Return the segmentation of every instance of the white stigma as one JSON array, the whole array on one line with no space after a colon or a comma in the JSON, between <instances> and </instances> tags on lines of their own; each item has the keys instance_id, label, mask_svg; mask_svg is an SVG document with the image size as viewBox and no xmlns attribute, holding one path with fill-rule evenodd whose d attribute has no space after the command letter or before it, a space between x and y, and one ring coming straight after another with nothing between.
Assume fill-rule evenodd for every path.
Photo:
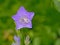
<instances>
[{"instance_id":1,"label":"white stigma","mask_svg":"<svg viewBox=\"0 0 60 45\"><path fill-rule=\"evenodd\" d=\"M27 23L30 21L26 18L24 18L24 21Z\"/></svg>"},{"instance_id":2,"label":"white stigma","mask_svg":"<svg viewBox=\"0 0 60 45\"><path fill-rule=\"evenodd\" d=\"M27 17L24 17L20 18L20 23L29 23L29 21Z\"/></svg>"}]
</instances>

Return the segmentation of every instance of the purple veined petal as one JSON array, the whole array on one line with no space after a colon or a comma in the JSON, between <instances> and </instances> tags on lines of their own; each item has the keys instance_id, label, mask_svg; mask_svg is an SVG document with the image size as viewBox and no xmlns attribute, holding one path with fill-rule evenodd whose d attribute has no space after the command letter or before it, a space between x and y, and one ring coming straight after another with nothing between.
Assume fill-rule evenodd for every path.
<instances>
[{"instance_id":1,"label":"purple veined petal","mask_svg":"<svg viewBox=\"0 0 60 45\"><path fill-rule=\"evenodd\" d=\"M16 25L16 30L23 28L23 26L21 25Z\"/></svg>"},{"instance_id":2,"label":"purple veined petal","mask_svg":"<svg viewBox=\"0 0 60 45\"><path fill-rule=\"evenodd\" d=\"M20 13L21 16L27 13L27 12L23 6L21 6L18 11L17 14L19 15Z\"/></svg>"},{"instance_id":3,"label":"purple veined petal","mask_svg":"<svg viewBox=\"0 0 60 45\"><path fill-rule=\"evenodd\" d=\"M34 16L34 12L28 12L27 15L30 20L32 20L33 16Z\"/></svg>"},{"instance_id":4,"label":"purple veined petal","mask_svg":"<svg viewBox=\"0 0 60 45\"><path fill-rule=\"evenodd\" d=\"M12 17L15 21L20 19L20 16L16 15L13 15Z\"/></svg>"},{"instance_id":5,"label":"purple veined petal","mask_svg":"<svg viewBox=\"0 0 60 45\"><path fill-rule=\"evenodd\" d=\"M18 20L14 23L16 23L16 30L26 27L27 28L32 28L32 24L30 20L27 20L30 22L26 23L23 23L25 22L20 23L20 20Z\"/></svg>"},{"instance_id":6,"label":"purple veined petal","mask_svg":"<svg viewBox=\"0 0 60 45\"><path fill-rule=\"evenodd\" d=\"M31 22L27 24L23 27L29 28L32 28L32 23Z\"/></svg>"},{"instance_id":7,"label":"purple veined petal","mask_svg":"<svg viewBox=\"0 0 60 45\"><path fill-rule=\"evenodd\" d=\"M16 24L16 30L21 29L19 28L23 28L23 25L18 22L20 21L17 21Z\"/></svg>"},{"instance_id":8,"label":"purple veined petal","mask_svg":"<svg viewBox=\"0 0 60 45\"><path fill-rule=\"evenodd\" d=\"M32 28L32 24L30 20L30 22L26 24L21 24L18 20L16 23L16 30L23 28Z\"/></svg>"}]
</instances>

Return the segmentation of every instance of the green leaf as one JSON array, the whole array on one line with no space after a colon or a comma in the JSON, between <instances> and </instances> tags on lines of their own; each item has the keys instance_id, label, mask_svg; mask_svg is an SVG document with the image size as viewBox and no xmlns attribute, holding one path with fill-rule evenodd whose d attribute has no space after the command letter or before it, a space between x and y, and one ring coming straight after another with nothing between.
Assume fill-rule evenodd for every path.
<instances>
[{"instance_id":1,"label":"green leaf","mask_svg":"<svg viewBox=\"0 0 60 45\"><path fill-rule=\"evenodd\" d=\"M55 7L56 6L55 8L60 12L60 0L53 0L54 2Z\"/></svg>"},{"instance_id":2,"label":"green leaf","mask_svg":"<svg viewBox=\"0 0 60 45\"><path fill-rule=\"evenodd\" d=\"M55 45L60 45L60 39L57 39L55 43Z\"/></svg>"},{"instance_id":3,"label":"green leaf","mask_svg":"<svg viewBox=\"0 0 60 45\"><path fill-rule=\"evenodd\" d=\"M39 37L35 37L37 38L34 38L33 43L33 45L40 45L41 43L41 39Z\"/></svg>"}]
</instances>

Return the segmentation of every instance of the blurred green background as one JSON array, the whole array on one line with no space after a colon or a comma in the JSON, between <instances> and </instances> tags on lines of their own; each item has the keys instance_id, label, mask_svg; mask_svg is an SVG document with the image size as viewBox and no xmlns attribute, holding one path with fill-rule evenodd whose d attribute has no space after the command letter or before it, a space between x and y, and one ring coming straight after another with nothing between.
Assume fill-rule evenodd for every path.
<instances>
[{"instance_id":1,"label":"blurred green background","mask_svg":"<svg viewBox=\"0 0 60 45\"><path fill-rule=\"evenodd\" d=\"M60 45L60 0L0 0L0 45L11 45L13 41L13 37L16 33L15 28L15 24L12 18L11 17L16 14L16 13L20 7L20 6L24 6L26 10L31 12L32 10L35 14L35 15L32 21L33 28L31 29L23 28L22 27L21 32L24 32L22 34L23 38L27 32L31 37L31 44L29 45ZM22 45L24 45L23 43Z\"/></svg>"}]
</instances>

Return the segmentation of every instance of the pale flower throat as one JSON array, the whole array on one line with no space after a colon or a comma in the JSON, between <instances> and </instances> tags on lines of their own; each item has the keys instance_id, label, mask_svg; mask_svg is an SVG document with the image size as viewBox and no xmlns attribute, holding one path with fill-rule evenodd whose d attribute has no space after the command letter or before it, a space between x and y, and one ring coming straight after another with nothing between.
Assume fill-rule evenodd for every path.
<instances>
[{"instance_id":1,"label":"pale flower throat","mask_svg":"<svg viewBox=\"0 0 60 45\"><path fill-rule=\"evenodd\" d=\"M25 24L29 23L29 19L25 16L20 18L20 23Z\"/></svg>"}]
</instances>

